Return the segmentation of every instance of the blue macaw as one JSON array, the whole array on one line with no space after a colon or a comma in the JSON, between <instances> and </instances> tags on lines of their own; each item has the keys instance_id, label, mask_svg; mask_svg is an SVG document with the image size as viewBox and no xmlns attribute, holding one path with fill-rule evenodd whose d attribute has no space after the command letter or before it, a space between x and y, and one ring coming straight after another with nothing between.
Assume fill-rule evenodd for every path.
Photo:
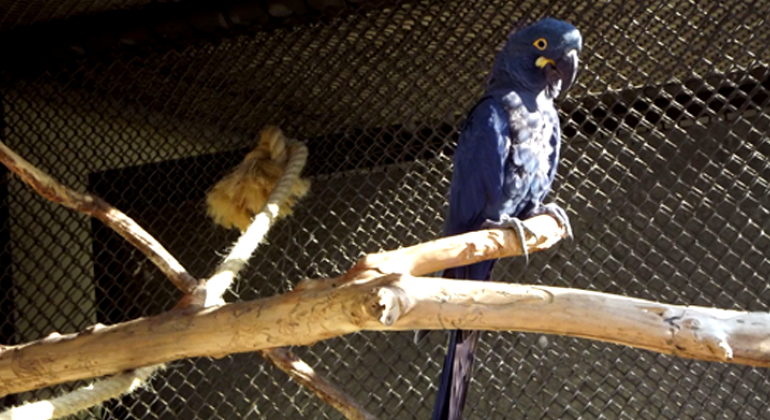
<instances>
[{"instance_id":1,"label":"blue macaw","mask_svg":"<svg viewBox=\"0 0 770 420\"><path fill-rule=\"evenodd\" d=\"M556 19L547 18L511 34L503 49L496 57L485 94L471 111L462 129L454 159L454 171L450 187L449 208L444 229L445 237L485 228L502 227L515 229L526 255L523 219L545 213L555 216L572 236L567 213L554 203L544 205L543 201L550 188L557 170L560 145L560 124L553 100L572 85L576 77L582 41L580 33L573 25ZM470 380L473 358L480 332L457 330L451 332L432 420L459 420ZM442 277L459 279L488 280L495 261L488 260L479 263L445 270Z\"/></svg>"}]
</instances>

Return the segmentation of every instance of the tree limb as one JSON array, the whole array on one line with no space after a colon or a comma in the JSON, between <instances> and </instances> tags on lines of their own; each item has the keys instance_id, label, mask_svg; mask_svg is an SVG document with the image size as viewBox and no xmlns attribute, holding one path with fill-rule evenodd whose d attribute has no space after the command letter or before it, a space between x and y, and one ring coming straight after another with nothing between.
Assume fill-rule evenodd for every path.
<instances>
[{"instance_id":1,"label":"tree limb","mask_svg":"<svg viewBox=\"0 0 770 420\"><path fill-rule=\"evenodd\" d=\"M259 350L260 354L299 383L312 391L324 401L338 410L349 420L376 420L377 418L366 410L361 404L346 393L342 392L339 388L324 377L318 374L308 365L289 350L282 347L266 350Z\"/></svg>"},{"instance_id":2,"label":"tree limb","mask_svg":"<svg viewBox=\"0 0 770 420\"><path fill-rule=\"evenodd\" d=\"M449 268L466 265L490 259L496 259L522 255L521 245L516 234L510 229L491 229L472 232L461 235L446 237L409 247L364 256L346 273L336 278L318 280L314 279L305 279L298 284L295 290L319 290L344 286L350 284L358 284L383 275L392 274L407 274L413 276L419 276ZM527 233L525 244L529 253L541 251L549 248L566 236L567 232L554 218L546 215L541 215L528 219L524 222L533 234Z\"/></svg>"},{"instance_id":3,"label":"tree limb","mask_svg":"<svg viewBox=\"0 0 770 420\"><path fill-rule=\"evenodd\" d=\"M38 193L47 199L69 208L96 218L115 231L144 254L173 282L175 286L185 293L191 293L197 285L197 280L189 274L179 262L153 237L129 217L100 198L91 194L78 192L68 188L34 166L10 149L4 143L0 142L0 160L7 168L18 176Z\"/></svg>"},{"instance_id":4,"label":"tree limb","mask_svg":"<svg viewBox=\"0 0 770 420\"><path fill-rule=\"evenodd\" d=\"M95 329L85 333L54 337L0 351L0 395L28 390L43 386L126 370L133 367L190 357L223 355L289 345L308 345L320 340L364 330L462 329L523 331L572 336L626 345L681 357L770 367L770 314L661 304L622 296L564 288L412 277L406 274L390 274L363 281L352 281L333 288L331 279L320 283L330 287L309 288L255 301L234 303L211 308L178 310L158 316ZM471 263L485 258L515 255L518 241L509 232L492 230L459 235L396 251L407 270L437 270L432 257L416 254L415 249L440 250L447 259L446 265ZM527 242L536 244L561 235L561 230L543 231L544 226L557 227L549 215L525 221L538 239ZM373 262L366 270L398 271L397 266L384 265L380 270ZM379 257L371 256L361 261L377 261Z\"/></svg>"}]
</instances>

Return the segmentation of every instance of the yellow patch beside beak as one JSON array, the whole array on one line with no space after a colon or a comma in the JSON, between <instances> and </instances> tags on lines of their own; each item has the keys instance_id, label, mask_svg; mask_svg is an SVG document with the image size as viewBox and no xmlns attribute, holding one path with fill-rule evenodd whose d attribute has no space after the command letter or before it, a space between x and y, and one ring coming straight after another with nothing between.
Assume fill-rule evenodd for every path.
<instances>
[{"instance_id":1,"label":"yellow patch beside beak","mask_svg":"<svg viewBox=\"0 0 770 420\"><path fill-rule=\"evenodd\" d=\"M543 56L542 56L537 59L535 63L538 68L542 68L549 64L556 66L554 61Z\"/></svg>"}]
</instances>

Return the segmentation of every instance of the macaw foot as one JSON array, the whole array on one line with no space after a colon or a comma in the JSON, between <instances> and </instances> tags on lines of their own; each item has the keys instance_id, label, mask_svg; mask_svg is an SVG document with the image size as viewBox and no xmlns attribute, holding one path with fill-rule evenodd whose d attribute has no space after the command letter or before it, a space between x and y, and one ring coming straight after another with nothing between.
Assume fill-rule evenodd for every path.
<instances>
[{"instance_id":1,"label":"macaw foot","mask_svg":"<svg viewBox=\"0 0 770 420\"><path fill-rule=\"evenodd\" d=\"M563 209L555 203L550 203L540 207L533 215L546 214L550 215L556 219L559 223L566 231L568 239L572 240L574 239L572 230L568 215L564 209Z\"/></svg>"},{"instance_id":2,"label":"macaw foot","mask_svg":"<svg viewBox=\"0 0 770 420\"><path fill-rule=\"evenodd\" d=\"M499 221L487 220L480 226L484 229L496 228L499 229L513 229L520 241L523 255L525 259L525 264L529 263L528 251L526 245L526 237L525 232L532 235L533 233L530 229L525 226L520 219L506 215L502 215Z\"/></svg>"}]
</instances>

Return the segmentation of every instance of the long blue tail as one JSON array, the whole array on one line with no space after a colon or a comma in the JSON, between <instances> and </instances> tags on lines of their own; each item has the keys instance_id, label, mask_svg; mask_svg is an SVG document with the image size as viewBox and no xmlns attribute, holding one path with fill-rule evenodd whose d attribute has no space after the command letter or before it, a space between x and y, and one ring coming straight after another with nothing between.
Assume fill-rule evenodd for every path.
<instances>
[{"instance_id":1,"label":"long blue tail","mask_svg":"<svg viewBox=\"0 0 770 420\"><path fill-rule=\"evenodd\" d=\"M446 355L441 374L439 389L433 411L432 420L460 420L471 377L474 355L481 331L455 330L450 332L450 338ZM443 277L448 278L477 280L488 280L495 262L494 260L488 260L476 264L445 270Z\"/></svg>"}]
</instances>

